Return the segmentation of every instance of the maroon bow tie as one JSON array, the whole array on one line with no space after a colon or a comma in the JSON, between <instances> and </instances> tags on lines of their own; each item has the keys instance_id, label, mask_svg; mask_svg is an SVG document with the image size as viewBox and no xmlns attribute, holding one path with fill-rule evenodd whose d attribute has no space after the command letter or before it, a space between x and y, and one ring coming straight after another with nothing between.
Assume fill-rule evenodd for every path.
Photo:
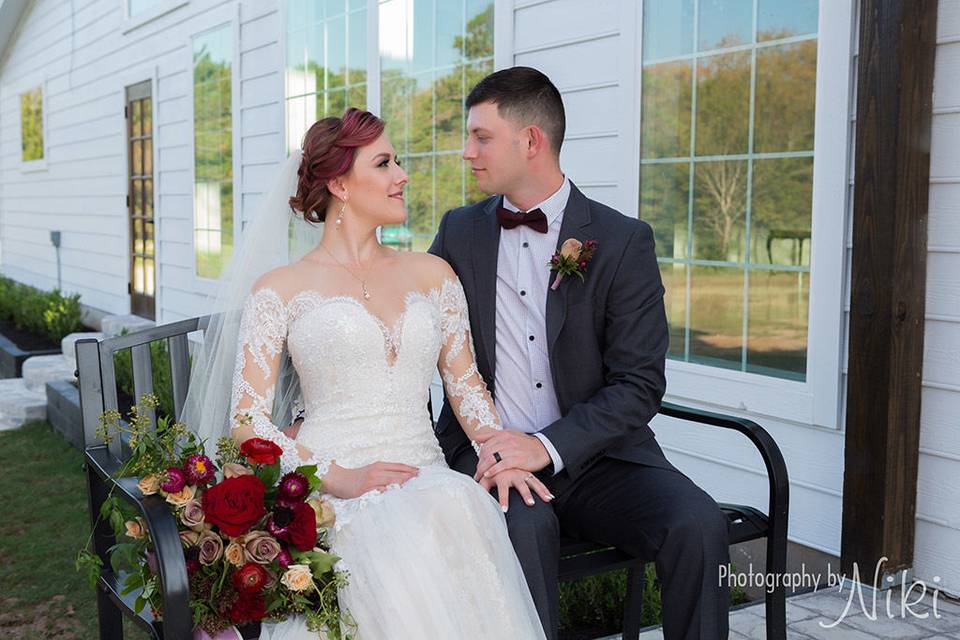
<instances>
[{"instance_id":1,"label":"maroon bow tie","mask_svg":"<svg viewBox=\"0 0 960 640\"><path fill-rule=\"evenodd\" d=\"M512 229L520 225L525 225L540 233L547 233L548 227L548 223L545 215L539 208L524 212L514 212L509 210L502 206L498 206L496 211L497 219L501 227L505 229Z\"/></svg>"}]
</instances>

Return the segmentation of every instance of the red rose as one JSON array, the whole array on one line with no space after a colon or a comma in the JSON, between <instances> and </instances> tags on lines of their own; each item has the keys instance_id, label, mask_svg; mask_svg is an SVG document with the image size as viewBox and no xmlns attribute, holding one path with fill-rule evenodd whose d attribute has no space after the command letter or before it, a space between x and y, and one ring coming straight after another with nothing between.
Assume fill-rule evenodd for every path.
<instances>
[{"instance_id":1,"label":"red rose","mask_svg":"<svg viewBox=\"0 0 960 640\"><path fill-rule=\"evenodd\" d=\"M283 450L272 441L260 438L249 438L241 444L240 451L247 459L250 464L263 464L267 465L274 464L282 454Z\"/></svg>"},{"instance_id":2,"label":"red rose","mask_svg":"<svg viewBox=\"0 0 960 640\"><path fill-rule=\"evenodd\" d=\"M270 534L302 551L310 551L316 543L317 537L316 513L310 505L301 502L290 505L277 506L267 525L267 530Z\"/></svg>"},{"instance_id":3,"label":"red rose","mask_svg":"<svg viewBox=\"0 0 960 640\"><path fill-rule=\"evenodd\" d=\"M264 499L266 488L256 476L246 475L226 479L205 491L202 497L202 506L206 522L216 525L228 536L239 536L246 532L265 515Z\"/></svg>"},{"instance_id":4,"label":"red rose","mask_svg":"<svg viewBox=\"0 0 960 640\"><path fill-rule=\"evenodd\" d=\"M233 573L233 583L238 592L242 594L252 594L259 593L264 587L269 577L266 570L260 565L252 562L248 562Z\"/></svg>"},{"instance_id":5,"label":"red rose","mask_svg":"<svg viewBox=\"0 0 960 640\"><path fill-rule=\"evenodd\" d=\"M241 594L230 609L229 616L231 622L235 624L240 624L246 622L254 622L262 620L267 615L264 599L262 595L245 595Z\"/></svg>"}]
</instances>

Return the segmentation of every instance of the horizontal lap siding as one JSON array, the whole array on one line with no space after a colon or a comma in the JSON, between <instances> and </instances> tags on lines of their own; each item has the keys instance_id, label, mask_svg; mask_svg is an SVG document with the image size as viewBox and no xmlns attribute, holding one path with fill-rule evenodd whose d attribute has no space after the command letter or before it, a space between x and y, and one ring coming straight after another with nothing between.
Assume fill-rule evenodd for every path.
<instances>
[{"instance_id":1,"label":"horizontal lap siding","mask_svg":"<svg viewBox=\"0 0 960 640\"><path fill-rule=\"evenodd\" d=\"M940 0L934 86L929 207L926 312L920 453L916 518L915 575L932 586L939 576L939 586L949 593L960 594L960 508L956 499L960 491L960 432L957 420L960 410L960 81L960 0Z\"/></svg>"},{"instance_id":2,"label":"horizontal lap siding","mask_svg":"<svg viewBox=\"0 0 960 640\"><path fill-rule=\"evenodd\" d=\"M37 0L27 12L0 71L0 266L5 274L43 289L56 287L56 256L48 238L50 230L62 230L61 254L64 290L81 294L82 302L111 313L128 313L129 257L126 202L125 125L122 115L125 85L157 77L154 99L154 140L157 150L155 171L159 307L156 314L161 322L207 312L194 275L192 185L191 58L189 36L208 27L213 15L236 15L234 0L187 4L124 33L123 3L113 0L78 3ZM278 163L282 152L282 92L278 2L251 1L240 4L240 71L241 113L234 113L235 128L245 122L250 131L241 129L236 153L240 155L240 176L236 177L237 207L262 190L269 163ZM18 164L19 91L24 81L35 78L46 81L45 116L46 170L24 173ZM248 185L242 175L256 173L255 183Z\"/></svg>"}]
</instances>

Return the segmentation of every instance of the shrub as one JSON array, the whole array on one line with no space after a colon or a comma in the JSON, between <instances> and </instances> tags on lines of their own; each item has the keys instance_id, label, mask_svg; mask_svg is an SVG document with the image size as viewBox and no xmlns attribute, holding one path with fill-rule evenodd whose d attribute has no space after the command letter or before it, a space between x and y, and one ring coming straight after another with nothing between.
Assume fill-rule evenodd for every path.
<instances>
[{"instance_id":1,"label":"shrub","mask_svg":"<svg viewBox=\"0 0 960 640\"><path fill-rule=\"evenodd\" d=\"M150 342L152 376L153 380L153 393L158 399L157 412L159 416L167 416L173 419L174 411L172 392L172 374L167 343L166 339ZM132 354L130 349L124 349L115 353L114 362L117 385L120 390L132 399L136 397L135 395L132 362ZM120 334L125 336L128 332L125 328Z\"/></svg>"},{"instance_id":2,"label":"shrub","mask_svg":"<svg viewBox=\"0 0 960 640\"><path fill-rule=\"evenodd\" d=\"M0 276L0 320L12 322L19 329L48 338L52 341L57 342L70 333L82 330L79 294L65 296L57 289L47 292L35 288Z\"/></svg>"}]
</instances>

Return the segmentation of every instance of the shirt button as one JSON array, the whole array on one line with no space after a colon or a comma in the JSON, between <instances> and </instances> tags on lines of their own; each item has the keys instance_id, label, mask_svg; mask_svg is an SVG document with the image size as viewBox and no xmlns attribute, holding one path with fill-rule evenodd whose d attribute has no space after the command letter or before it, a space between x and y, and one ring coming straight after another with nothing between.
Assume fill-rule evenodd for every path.
<instances>
[{"instance_id":1,"label":"shirt button","mask_svg":"<svg viewBox=\"0 0 960 640\"><path fill-rule=\"evenodd\" d=\"M534 341L535 340L535 336L531 335L530 334L529 339L530 341Z\"/></svg>"},{"instance_id":2,"label":"shirt button","mask_svg":"<svg viewBox=\"0 0 960 640\"><path fill-rule=\"evenodd\" d=\"M520 293L521 296L525 296L526 295L526 291L525 290L521 290Z\"/></svg>"},{"instance_id":3,"label":"shirt button","mask_svg":"<svg viewBox=\"0 0 960 640\"><path fill-rule=\"evenodd\" d=\"M537 389L543 388L542 387L542 383L539 382L535 385Z\"/></svg>"},{"instance_id":4,"label":"shirt button","mask_svg":"<svg viewBox=\"0 0 960 640\"><path fill-rule=\"evenodd\" d=\"M522 243L522 247L526 248L529 247L529 243L525 241L525 242Z\"/></svg>"}]
</instances>

